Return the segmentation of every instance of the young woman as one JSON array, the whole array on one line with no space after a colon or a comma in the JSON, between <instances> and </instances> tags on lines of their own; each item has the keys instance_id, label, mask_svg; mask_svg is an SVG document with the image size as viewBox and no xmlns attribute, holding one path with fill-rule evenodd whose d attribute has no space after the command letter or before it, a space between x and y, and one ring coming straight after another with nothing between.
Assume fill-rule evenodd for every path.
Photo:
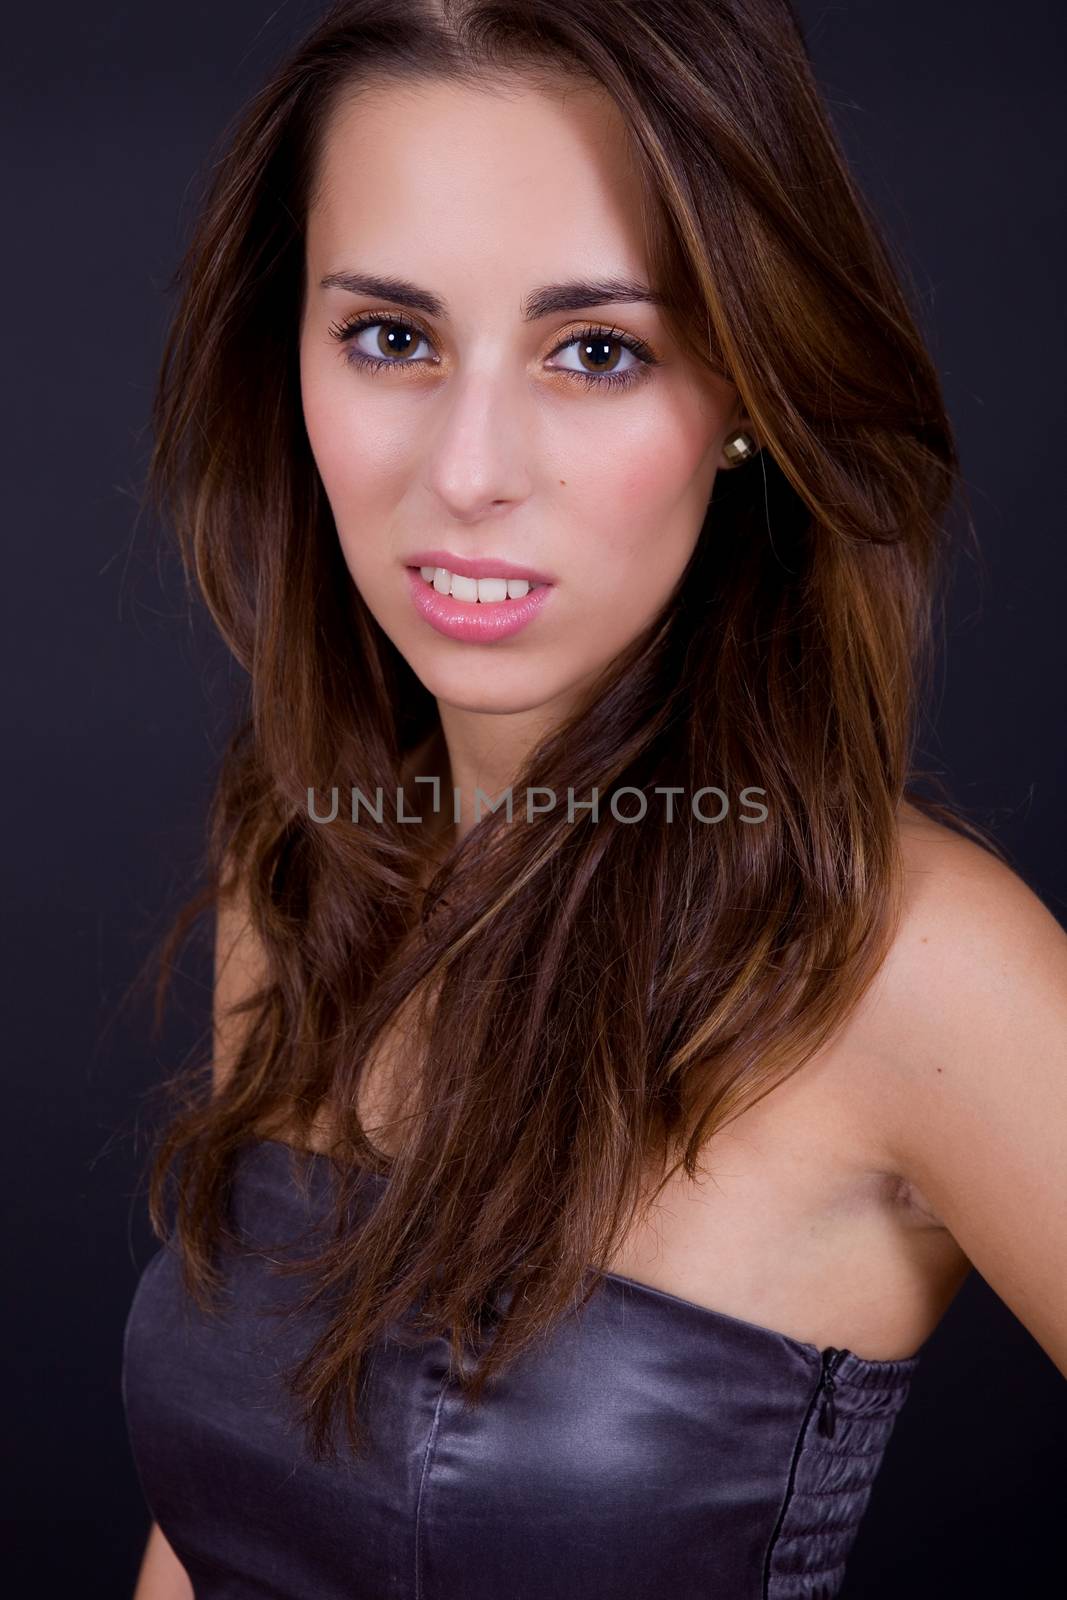
<instances>
[{"instance_id":1,"label":"young woman","mask_svg":"<svg viewBox=\"0 0 1067 1600\"><path fill-rule=\"evenodd\" d=\"M134 1454L154 1520L136 1600L184 1595L447 1600L832 1596L923 1344L973 1264L1066 1369L1067 936L995 849L913 791L913 736L957 463L936 375L821 109L797 26L785 0L358 1L334 7L253 101L212 173L161 374L153 481L216 623L250 679L249 709L220 774L205 905L218 905L213 1061L185 1083L157 1147L150 1204L162 1248L142 1276L127 1327L123 1389Z\"/></svg>"}]
</instances>

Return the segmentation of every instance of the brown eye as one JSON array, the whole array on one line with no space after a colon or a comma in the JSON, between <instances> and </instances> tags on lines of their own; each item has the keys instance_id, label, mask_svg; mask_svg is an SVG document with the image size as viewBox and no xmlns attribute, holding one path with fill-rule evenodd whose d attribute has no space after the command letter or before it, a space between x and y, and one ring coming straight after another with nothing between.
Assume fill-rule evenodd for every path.
<instances>
[{"instance_id":1,"label":"brown eye","mask_svg":"<svg viewBox=\"0 0 1067 1600\"><path fill-rule=\"evenodd\" d=\"M558 363L561 356L573 354L575 361L567 360L556 367L587 387L620 387L639 381L649 374L658 361L646 344L635 336L613 328L590 326L573 333L553 351L553 361Z\"/></svg>"},{"instance_id":2,"label":"brown eye","mask_svg":"<svg viewBox=\"0 0 1067 1600\"><path fill-rule=\"evenodd\" d=\"M331 325L330 334L343 345L345 360L352 365L376 369L424 364L422 357L416 360L412 353L421 343L430 344L421 330L402 318L368 314L361 314L344 323Z\"/></svg>"},{"instance_id":3,"label":"brown eye","mask_svg":"<svg viewBox=\"0 0 1067 1600\"><path fill-rule=\"evenodd\" d=\"M412 328L402 323L387 321L381 321L368 327L378 329L373 338L374 353L386 357L405 358L418 343L421 336Z\"/></svg>"},{"instance_id":4,"label":"brown eye","mask_svg":"<svg viewBox=\"0 0 1067 1600\"><path fill-rule=\"evenodd\" d=\"M608 372L614 370L624 347L618 339L598 337L592 340L582 339L574 341L579 358L586 370L597 372Z\"/></svg>"}]
</instances>

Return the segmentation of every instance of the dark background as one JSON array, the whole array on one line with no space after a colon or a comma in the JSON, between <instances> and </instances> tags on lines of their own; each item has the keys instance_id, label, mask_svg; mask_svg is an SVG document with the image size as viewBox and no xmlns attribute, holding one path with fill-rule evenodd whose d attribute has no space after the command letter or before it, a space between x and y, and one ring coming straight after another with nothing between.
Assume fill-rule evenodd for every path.
<instances>
[{"instance_id":1,"label":"dark background","mask_svg":"<svg viewBox=\"0 0 1067 1600\"><path fill-rule=\"evenodd\" d=\"M191 883L233 675L205 624L189 617L173 559L138 503L148 451L147 404L168 310L167 293L199 168L218 134L315 7L247 0L167 6L23 6L6 14L1 110L8 161L4 404L8 677L7 1021L9 1118L4 1142L6 1283L4 1428L11 1470L3 1499L6 1592L114 1600L130 1594L149 1521L128 1451L119 1384L124 1321L139 1270L152 1251L141 1183L153 1086L201 1041L209 1013L209 948L186 954L165 1034L153 1039L146 996L130 985ZM1067 859L1063 845L1065 708L1063 440L1062 32L1058 5L848 0L800 7L838 130L889 235L909 261L959 437L986 570L961 562L948 609L944 666L922 753L971 815L991 825L1020 873L1067 923ZM845 1594L853 1599L1046 1595L1042 1572L1060 1570L1067 1391L1050 1360L974 1274L929 1342L852 1557Z\"/></svg>"}]
</instances>

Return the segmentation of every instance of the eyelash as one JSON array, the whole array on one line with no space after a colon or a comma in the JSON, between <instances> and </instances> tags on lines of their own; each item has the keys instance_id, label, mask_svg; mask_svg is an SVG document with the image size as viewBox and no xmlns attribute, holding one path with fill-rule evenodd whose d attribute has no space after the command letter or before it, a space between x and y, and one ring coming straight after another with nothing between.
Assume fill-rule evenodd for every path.
<instances>
[{"instance_id":1,"label":"eyelash","mask_svg":"<svg viewBox=\"0 0 1067 1600\"><path fill-rule=\"evenodd\" d=\"M578 381L588 388L627 388L643 379L651 367L660 364L644 341L619 329L590 325L571 334L550 353L555 356L572 344L583 341L594 342L598 340L620 343L638 358L639 364L619 373L594 374L570 369L558 369L567 377ZM348 319L330 326L329 333L343 344L364 328L383 324L398 327L430 342L429 337L423 330L404 317L395 315L384 316L379 313L358 313ZM369 356L364 352L352 348L344 352L346 362L358 368L377 371L383 368L416 368L424 363Z\"/></svg>"}]
</instances>

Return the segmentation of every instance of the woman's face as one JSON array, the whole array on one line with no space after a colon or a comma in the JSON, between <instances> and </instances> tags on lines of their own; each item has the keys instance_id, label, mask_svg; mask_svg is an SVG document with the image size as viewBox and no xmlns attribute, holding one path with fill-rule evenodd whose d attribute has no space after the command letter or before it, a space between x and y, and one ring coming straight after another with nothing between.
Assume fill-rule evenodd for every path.
<instances>
[{"instance_id":1,"label":"woman's face","mask_svg":"<svg viewBox=\"0 0 1067 1600\"><path fill-rule=\"evenodd\" d=\"M732 386L699 370L670 336L656 305L635 297L648 280L640 192L617 110L595 86L551 93L516 82L505 95L429 82L362 90L337 110L324 148L320 192L307 226L307 294L300 349L303 406L308 435L352 578L371 612L429 691L450 708L498 713L543 710L563 714L588 681L653 620L667 599L696 543L727 434L740 418ZM539 590L504 583L513 567L551 581ZM594 284L586 298L556 286ZM453 585L448 557L468 580ZM693 339L702 335L703 315L694 310ZM444 569L428 584L418 567ZM366 324L339 338L355 317Z\"/></svg>"}]
</instances>

